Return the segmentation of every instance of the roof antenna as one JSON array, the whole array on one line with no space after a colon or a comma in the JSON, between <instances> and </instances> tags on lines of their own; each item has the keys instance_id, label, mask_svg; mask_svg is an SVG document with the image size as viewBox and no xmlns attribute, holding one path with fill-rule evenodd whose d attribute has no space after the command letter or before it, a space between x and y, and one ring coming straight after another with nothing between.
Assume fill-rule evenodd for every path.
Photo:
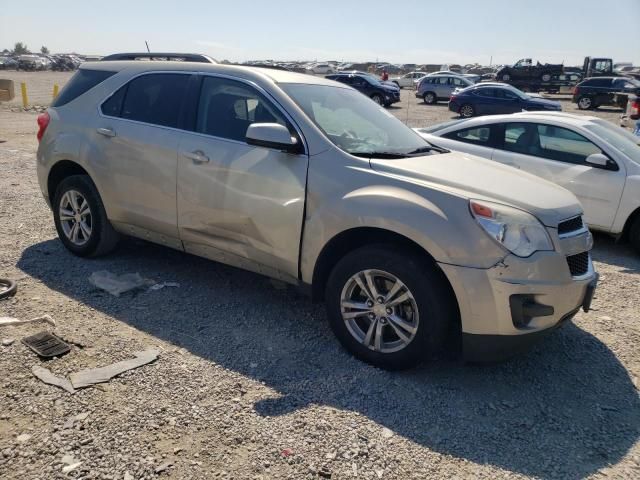
<instances>
[{"instance_id":1,"label":"roof antenna","mask_svg":"<svg viewBox=\"0 0 640 480\"><path fill-rule=\"evenodd\" d=\"M148 42L145 40L145 44L147 49L147 52L150 53L150 50Z\"/></svg>"}]
</instances>

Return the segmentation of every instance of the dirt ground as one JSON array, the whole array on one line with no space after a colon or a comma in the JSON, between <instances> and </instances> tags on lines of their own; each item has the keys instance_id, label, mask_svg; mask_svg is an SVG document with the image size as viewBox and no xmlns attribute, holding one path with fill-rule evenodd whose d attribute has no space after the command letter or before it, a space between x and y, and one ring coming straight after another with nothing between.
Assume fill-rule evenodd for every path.
<instances>
[{"instance_id":1,"label":"dirt ground","mask_svg":"<svg viewBox=\"0 0 640 480\"><path fill-rule=\"evenodd\" d=\"M640 478L640 255L605 236L597 235L593 256L601 277L592 311L578 314L573 322L556 331L527 354L498 365L474 366L444 359L407 372L389 373L360 363L342 350L328 328L323 307L263 277L130 238L108 257L90 260L73 257L57 240L52 217L40 193L35 174L36 114L17 110L15 105L0 105L0 276L19 280L17 296L0 302L0 316L28 319L49 313L58 323L54 329L45 324L0 327L0 477L10 479L92 478L129 480L147 478L303 479L550 478ZM160 350L159 360L104 383L71 394L35 379L31 367L44 365L58 376L123 360L148 347ZM113 297L88 283L90 274L101 269L117 273L136 272L157 282L178 282L180 286ZM451 118L445 105L426 106L404 89L401 104L390 111L412 126L424 126ZM23 337L47 329L73 343L72 352L60 358L44 362L20 342ZM33 73L34 94L44 98L52 80L67 74ZM619 111L595 112L616 123Z\"/></svg>"}]
</instances>

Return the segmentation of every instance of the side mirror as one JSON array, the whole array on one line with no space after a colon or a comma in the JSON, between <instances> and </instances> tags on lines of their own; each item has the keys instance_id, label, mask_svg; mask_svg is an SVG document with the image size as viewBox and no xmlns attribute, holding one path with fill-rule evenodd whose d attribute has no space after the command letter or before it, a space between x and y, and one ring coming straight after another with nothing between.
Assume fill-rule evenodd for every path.
<instances>
[{"instance_id":1,"label":"side mirror","mask_svg":"<svg viewBox=\"0 0 640 480\"><path fill-rule=\"evenodd\" d=\"M598 168L609 170L617 171L618 167L616 163L605 155L601 153L595 153L590 155L585 159L585 163L593 167Z\"/></svg>"},{"instance_id":2,"label":"side mirror","mask_svg":"<svg viewBox=\"0 0 640 480\"><path fill-rule=\"evenodd\" d=\"M301 149L298 139L294 138L286 127L277 123L254 123L248 127L245 138L246 142L251 145L275 149L290 153L299 153Z\"/></svg>"}]
</instances>

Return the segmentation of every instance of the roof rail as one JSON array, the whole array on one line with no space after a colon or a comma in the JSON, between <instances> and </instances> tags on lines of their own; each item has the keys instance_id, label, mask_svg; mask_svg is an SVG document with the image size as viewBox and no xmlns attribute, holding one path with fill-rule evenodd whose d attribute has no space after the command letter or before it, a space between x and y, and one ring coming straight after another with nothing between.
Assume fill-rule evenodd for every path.
<instances>
[{"instance_id":1,"label":"roof rail","mask_svg":"<svg viewBox=\"0 0 640 480\"><path fill-rule=\"evenodd\" d=\"M109 55L102 57L100 61L136 60L152 60L161 61L165 60L191 62L217 64L218 62L209 56L201 54L183 53L142 52L141 52L139 53L118 53Z\"/></svg>"}]
</instances>

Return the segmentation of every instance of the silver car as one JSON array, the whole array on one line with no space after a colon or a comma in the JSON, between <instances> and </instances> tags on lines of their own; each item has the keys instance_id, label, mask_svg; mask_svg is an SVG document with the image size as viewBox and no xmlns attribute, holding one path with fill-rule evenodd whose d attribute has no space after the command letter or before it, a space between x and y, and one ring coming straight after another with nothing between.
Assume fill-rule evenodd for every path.
<instances>
[{"instance_id":1,"label":"silver car","mask_svg":"<svg viewBox=\"0 0 640 480\"><path fill-rule=\"evenodd\" d=\"M454 90L465 88L474 84L473 82L461 76L453 75L437 74L439 75L430 75L423 78L418 85L415 95L419 98L422 98L426 104L434 104L441 100L448 101Z\"/></svg>"},{"instance_id":2,"label":"silver car","mask_svg":"<svg viewBox=\"0 0 640 480\"><path fill-rule=\"evenodd\" d=\"M348 86L321 78L279 70L185 62L104 61L83 64L46 113L39 116L37 175L44 198L51 207L59 238L71 253L85 257L105 254L114 249L121 235L129 235L273 277L303 288L314 300L324 300L330 325L341 343L358 358L387 369L407 368L444 346L448 337L460 338L466 359L487 360L509 356L573 316L581 307L588 310L597 278L589 255L593 238L582 223L582 208L570 191L503 165L434 147L375 103Z\"/></svg>"}]
</instances>

